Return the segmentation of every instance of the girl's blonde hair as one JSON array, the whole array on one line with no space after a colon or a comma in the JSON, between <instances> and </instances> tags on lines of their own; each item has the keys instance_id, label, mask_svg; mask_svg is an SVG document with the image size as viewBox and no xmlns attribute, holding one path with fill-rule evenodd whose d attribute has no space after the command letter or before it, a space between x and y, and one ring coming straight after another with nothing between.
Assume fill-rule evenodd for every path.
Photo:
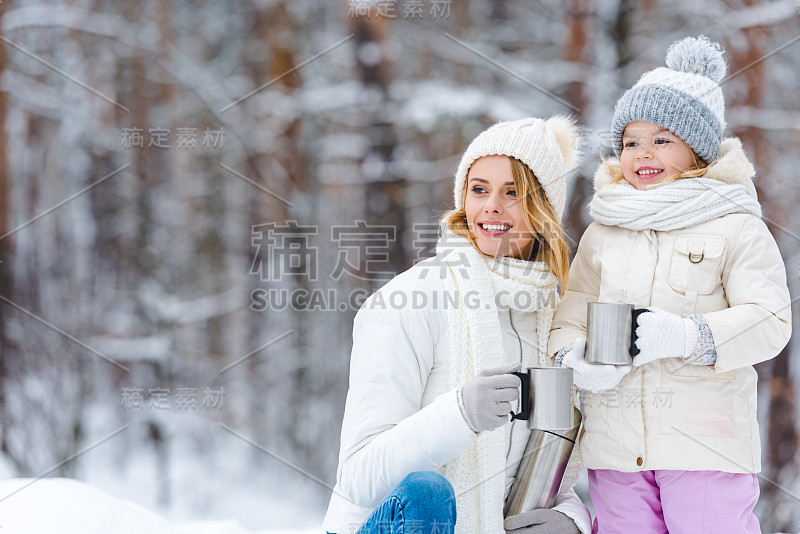
<instances>
[{"instance_id":1,"label":"girl's blonde hair","mask_svg":"<svg viewBox=\"0 0 800 534\"><path fill-rule=\"evenodd\" d=\"M693 149L689 147L693 160L693 164L687 169L671 177L667 178L659 183L669 183L680 179L700 177L706 174L709 165L700 158ZM611 178L611 183L618 183L624 179L623 171L618 159L614 160L607 160L601 156L603 164L608 174Z\"/></svg>"},{"instance_id":2,"label":"girl's blonde hair","mask_svg":"<svg viewBox=\"0 0 800 534\"><path fill-rule=\"evenodd\" d=\"M539 181L528 166L514 157L507 156L510 162L513 179L524 222L528 229L533 235L536 256L532 260L545 262L559 281L562 297L567 287L569 266L568 257L568 247L561 224ZM465 208L445 212L440 222L455 233L467 239L477 248L474 237L469 231ZM462 199L466 198L468 186L464 186Z\"/></svg>"}]
</instances>

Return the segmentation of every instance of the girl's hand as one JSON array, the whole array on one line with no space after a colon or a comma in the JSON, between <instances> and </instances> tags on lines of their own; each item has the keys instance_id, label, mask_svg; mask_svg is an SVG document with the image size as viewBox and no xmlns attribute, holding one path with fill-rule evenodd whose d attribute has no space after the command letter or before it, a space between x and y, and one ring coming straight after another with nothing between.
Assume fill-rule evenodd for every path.
<instances>
[{"instance_id":1,"label":"girl's hand","mask_svg":"<svg viewBox=\"0 0 800 534\"><path fill-rule=\"evenodd\" d=\"M505 519L504 524L504 529L507 534L579 534L580 532L573 520L557 510L549 509L538 509L516 515Z\"/></svg>"},{"instance_id":2,"label":"girl's hand","mask_svg":"<svg viewBox=\"0 0 800 534\"><path fill-rule=\"evenodd\" d=\"M611 389L617 386L624 376L633 369L630 365L622 366L599 364L591 364L585 361L585 348L586 342L585 338L577 338L571 351L565 355L562 361L562 366L573 368L573 382L579 388L593 393L597 393Z\"/></svg>"},{"instance_id":3,"label":"girl's hand","mask_svg":"<svg viewBox=\"0 0 800 534\"><path fill-rule=\"evenodd\" d=\"M637 338L636 345L640 352L633 360L633 367L639 367L660 358L689 358L695 351L698 341L698 334L696 324L690 319L685 319L675 314L651 306L650 313L643 313L638 316L636 332Z\"/></svg>"}]
</instances>

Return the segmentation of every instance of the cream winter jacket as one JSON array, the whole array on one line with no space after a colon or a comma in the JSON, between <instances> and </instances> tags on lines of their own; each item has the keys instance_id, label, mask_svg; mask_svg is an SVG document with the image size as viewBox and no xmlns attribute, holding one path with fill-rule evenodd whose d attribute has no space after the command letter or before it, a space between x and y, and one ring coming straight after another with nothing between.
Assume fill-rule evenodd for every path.
<instances>
[{"instance_id":1,"label":"cream winter jacket","mask_svg":"<svg viewBox=\"0 0 800 534\"><path fill-rule=\"evenodd\" d=\"M450 353L447 306L453 306L456 299L445 290L444 272L435 257L420 263L396 277L366 301L354 322L350 380L341 435L341 445L337 478L323 527L328 533L347 534L355 532L385 495L411 471L437 470L467 449L476 438L460 411L455 391L448 388L448 372ZM536 365L538 347L534 314L499 310L504 352L509 362L518 361L522 349L523 367ZM530 432L522 422L503 426L513 437L506 465L506 494L512 482ZM589 512L570 488L562 488L555 508L573 519L583 533L591 530Z\"/></svg>"},{"instance_id":2,"label":"cream winter jacket","mask_svg":"<svg viewBox=\"0 0 800 534\"><path fill-rule=\"evenodd\" d=\"M718 355L714 366L687 365L679 358L660 359L632 370L614 390L598 394L584 393L584 432L580 447L583 466L629 472L658 469L681 470L715 470L739 473L756 473L761 470L759 431L756 416L757 376L753 364L775 357L788 342L791 330L790 302L784 264L776 244L763 221L753 215L731 214L675 231L635 231L594 223L585 231L570 270L568 289L556 313L548 349L552 355L585 333L586 309L589 302L631 303L638 307L654 306L685 317L693 313L702 314L710 328ZM705 177L731 183L743 183L755 197L751 177L755 174L737 139L724 140L721 158L711 166ZM596 191L611 181L603 165L594 177Z\"/></svg>"}]
</instances>

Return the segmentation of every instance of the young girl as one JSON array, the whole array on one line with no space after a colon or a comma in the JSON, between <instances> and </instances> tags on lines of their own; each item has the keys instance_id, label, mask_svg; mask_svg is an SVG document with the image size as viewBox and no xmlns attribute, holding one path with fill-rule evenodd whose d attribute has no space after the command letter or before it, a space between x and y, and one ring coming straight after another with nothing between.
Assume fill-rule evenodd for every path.
<instances>
[{"instance_id":1,"label":"young girl","mask_svg":"<svg viewBox=\"0 0 800 534\"><path fill-rule=\"evenodd\" d=\"M576 163L574 128L571 121L558 117L547 120L529 119L496 124L478 136L463 155L455 177L454 198L457 209L444 215L436 256L419 263L392 280L367 300L355 318L349 389L344 415L337 480L323 527L327 532L340 534L386 532L497 534L505 531L520 534L590 532L590 514L571 489L579 469L577 455L567 473L555 508L536 510L503 519L503 509L530 433L524 421L508 422L511 409L517 410L520 380L511 373L525 366L550 365L546 349L559 283L565 288L568 257L560 222L566 198L565 175Z\"/></svg>"},{"instance_id":2,"label":"young girl","mask_svg":"<svg viewBox=\"0 0 800 534\"><path fill-rule=\"evenodd\" d=\"M616 104L612 127L618 160L604 161L595 176L595 194L589 209L595 221L584 233L570 271L568 289L554 319L549 351L560 365L573 366L576 384L590 390L583 398L585 432L580 442L581 460L589 469L589 485L596 516L593 532L749 532L761 532L753 510L759 495L760 448L756 403L757 376L753 364L775 357L790 339L790 300L783 261L761 215L751 178L755 174L737 138L721 139L725 126L720 81L727 71L719 46L702 37L675 42L666 55L667 67L647 72ZM631 303L652 310L638 317L638 353L631 367L616 373L586 362L583 355L587 302Z\"/></svg>"}]
</instances>

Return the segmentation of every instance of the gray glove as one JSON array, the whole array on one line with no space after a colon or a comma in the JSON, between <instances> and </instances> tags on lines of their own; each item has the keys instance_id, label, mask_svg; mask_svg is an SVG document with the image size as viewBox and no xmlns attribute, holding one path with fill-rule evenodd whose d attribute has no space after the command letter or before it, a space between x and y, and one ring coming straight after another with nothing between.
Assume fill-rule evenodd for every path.
<instances>
[{"instance_id":1,"label":"gray glove","mask_svg":"<svg viewBox=\"0 0 800 534\"><path fill-rule=\"evenodd\" d=\"M482 370L475 378L462 387L460 396L464 415L467 422L473 431L478 432L493 430L509 422L508 414L512 411L511 402L518 398L521 383L519 378L511 373L520 370L520 363L516 363Z\"/></svg>"},{"instance_id":2,"label":"gray glove","mask_svg":"<svg viewBox=\"0 0 800 534\"><path fill-rule=\"evenodd\" d=\"M557 510L549 509L538 509L516 515L505 519L504 524L504 529L507 534L580 534L580 531L572 519Z\"/></svg>"}]
</instances>

